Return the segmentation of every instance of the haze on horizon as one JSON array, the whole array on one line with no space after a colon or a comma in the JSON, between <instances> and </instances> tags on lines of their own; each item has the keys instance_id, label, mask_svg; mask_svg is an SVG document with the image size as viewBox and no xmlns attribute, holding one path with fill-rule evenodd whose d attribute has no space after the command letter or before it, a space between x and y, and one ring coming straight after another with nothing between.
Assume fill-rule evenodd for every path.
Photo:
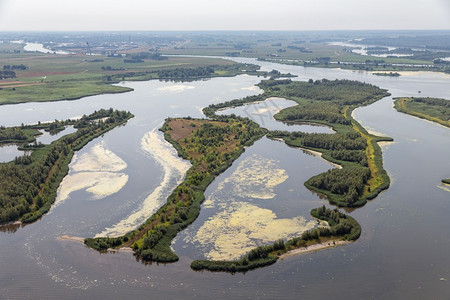
<instances>
[{"instance_id":1,"label":"haze on horizon","mask_svg":"<svg viewBox=\"0 0 450 300\"><path fill-rule=\"evenodd\" d=\"M70 1L42 0L0 0L0 31L89 31L152 30L156 31L181 30L318 30L450 30L450 0L381 0L375 1L353 0L319 0L313 1L307 0L208 0L184 0L148 1L130 0L126 1L112 0L102 0L90 1L86 0Z\"/></svg>"}]
</instances>

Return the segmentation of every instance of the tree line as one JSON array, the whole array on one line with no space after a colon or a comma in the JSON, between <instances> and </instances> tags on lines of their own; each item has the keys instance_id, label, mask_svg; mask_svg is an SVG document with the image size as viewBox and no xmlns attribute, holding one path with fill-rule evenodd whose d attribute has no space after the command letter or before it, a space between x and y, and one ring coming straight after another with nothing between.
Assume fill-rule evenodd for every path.
<instances>
[{"instance_id":1,"label":"tree line","mask_svg":"<svg viewBox=\"0 0 450 300\"><path fill-rule=\"evenodd\" d=\"M49 210L56 197L56 191L62 179L68 171L68 165L72 156L74 151L78 150L82 147L89 141L120 124L132 117L131 113L113 111L105 121L100 120L84 123L85 119L93 120L91 115L79 120L85 125L79 125L77 132L64 136L51 144L40 147L30 148L30 150L34 150L30 156L20 156L15 158L12 162L0 164L0 223L5 223L20 219L24 222L30 222L40 217ZM109 121L115 115L114 122ZM42 128L42 124L36 126Z\"/></svg>"},{"instance_id":2,"label":"tree line","mask_svg":"<svg viewBox=\"0 0 450 300\"><path fill-rule=\"evenodd\" d=\"M8 70L3 70L5 71L0 71L0 80L3 79L7 79L16 78L16 73L14 71Z\"/></svg>"},{"instance_id":3,"label":"tree line","mask_svg":"<svg viewBox=\"0 0 450 300\"><path fill-rule=\"evenodd\" d=\"M29 68L26 65L22 64L18 65L5 65L3 66L3 70L25 70Z\"/></svg>"}]
</instances>

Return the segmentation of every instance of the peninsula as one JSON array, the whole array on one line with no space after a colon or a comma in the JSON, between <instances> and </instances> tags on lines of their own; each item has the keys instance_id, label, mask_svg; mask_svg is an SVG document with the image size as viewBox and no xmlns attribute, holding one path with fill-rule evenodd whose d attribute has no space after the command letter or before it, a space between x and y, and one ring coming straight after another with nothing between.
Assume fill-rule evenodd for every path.
<instances>
[{"instance_id":1,"label":"peninsula","mask_svg":"<svg viewBox=\"0 0 450 300\"><path fill-rule=\"evenodd\" d=\"M50 123L42 123L34 125L23 125L19 127L7 128L0 128L0 143L21 143L21 149L31 151L31 155L18 156L11 162L0 164L0 224L17 221L25 223L33 222L49 211L56 198L57 189L62 180L69 170L68 166L73 156L74 152L79 150L86 145L89 141L126 122L134 116L129 112L113 110L112 108L108 110L100 110L76 120L57 121ZM41 134L37 129L43 129L49 131L63 130L66 125L72 125L79 130L75 132L64 136L49 145L36 143L35 136Z\"/></svg>"},{"instance_id":2,"label":"peninsula","mask_svg":"<svg viewBox=\"0 0 450 300\"><path fill-rule=\"evenodd\" d=\"M381 147L376 143L382 141L392 141L392 138L370 135L352 116L352 112L355 108L370 104L389 95L386 91L370 84L348 80L320 80L304 82L295 82L287 80L264 80L258 86L264 90L263 94L223 103L212 105L204 109L205 115L212 117L218 109L234 106L238 106L257 101L261 101L271 97L281 97L296 101L298 105L284 109L274 116L276 120L293 123L315 123L330 126L337 132L333 134L273 131L267 135L272 138L283 139L287 145L312 150L322 153L322 157L333 163L341 165L343 169L333 169L313 177L305 183L306 187L327 197L331 204L349 208L362 206L369 200L374 198L383 190L389 188L390 180L382 164Z\"/></svg>"}]
</instances>

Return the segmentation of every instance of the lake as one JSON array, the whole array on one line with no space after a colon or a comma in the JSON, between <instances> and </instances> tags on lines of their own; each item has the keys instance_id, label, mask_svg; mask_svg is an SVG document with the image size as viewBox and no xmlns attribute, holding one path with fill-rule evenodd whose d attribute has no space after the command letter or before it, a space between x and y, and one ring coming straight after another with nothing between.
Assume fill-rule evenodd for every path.
<instances>
[{"instance_id":1,"label":"lake","mask_svg":"<svg viewBox=\"0 0 450 300\"><path fill-rule=\"evenodd\" d=\"M176 263L143 265L129 253L100 254L76 242L58 239L63 234L86 237L102 234L116 234L134 228L141 219L156 209L182 179L188 164L180 159L158 131L166 117L202 117L201 109L207 105L261 93L255 86L261 78L246 75L185 83L152 81L119 83L135 90L130 93L89 97L74 101L18 104L0 107L0 119L5 127L80 116L102 108L127 109L137 115L124 126L117 128L94 140L76 154L59 191L57 203L39 222L20 228L11 226L0 232L1 257L0 294L7 299L139 298L147 297L178 298L291 298L322 299L334 297L353 299L372 298L446 298L450 293L450 256L450 231L444 221L450 213L450 194L440 183L441 178L450 177L450 129L397 112L393 108L393 96L424 96L450 98L450 76L425 72L396 77L375 76L370 73L336 69L306 68L240 58L232 58L236 61L259 64L264 71L277 70L298 75L294 80L323 79L350 79L371 83L387 89L392 95L373 104L356 110L353 115L366 129L394 138L394 142L382 147L385 167L392 180L391 188L351 214L362 225L363 233L358 241L344 246L287 258L271 266L242 274L195 272L188 267L193 259L208 257L232 257L249 247L272 240L276 235L289 236L315 225L309 214L309 209L329 203L306 189L303 184L306 179L333 167L329 163L317 157L266 138L259 140L251 147L207 188L205 201L198 219L177 237L173 245L181 260ZM293 104L285 99L272 99L271 103L250 105L221 112L246 115L268 129L279 129L332 132L329 128L298 124L292 127L273 120L273 111ZM105 178L113 180L115 189L100 190ZM236 247L224 248L222 242L236 237ZM226 220L239 220L243 218L242 226L230 226ZM210 231L216 225L227 230ZM279 224L290 224L288 232ZM257 219L265 220L258 226Z\"/></svg>"}]
</instances>

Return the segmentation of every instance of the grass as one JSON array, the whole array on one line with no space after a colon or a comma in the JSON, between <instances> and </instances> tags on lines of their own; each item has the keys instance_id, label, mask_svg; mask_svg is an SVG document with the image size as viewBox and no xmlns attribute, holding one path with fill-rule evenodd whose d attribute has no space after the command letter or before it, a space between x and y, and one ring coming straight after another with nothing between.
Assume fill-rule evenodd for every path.
<instances>
[{"instance_id":1,"label":"grass","mask_svg":"<svg viewBox=\"0 0 450 300\"><path fill-rule=\"evenodd\" d=\"M296 44L296 46L306 48L310 52L301 52L296 49L290 49L291 41L283 39L284 40L272 40L268 41L251 41L248 49L243 50L235 49L234 46L242 43L237 41L228 43L214 42L200 45L194 42L185 44L183 48L178 48L164 49L162 53L177 55L197 55L224 56L228 53L233 52L239 52L241 57L269 57L269 55L278 55L277 59L306 60L308 61L317 59L319 57L330 57L332 61L364 62L368 59L373 60L383 60L388 63L423 64L432 64L432 61L424 60L415 60L408 58L383 58L371 56L365 56L354 53L348 51L349 48L335 45L329 45L325 43L308 43ZM280 43L282 46L272 46ZM281 49L284 52L276 52Z\"/></svg>"},{"instance_id":2,"label":"grass","mask_svg":"<svg viewBox=\"0 0 450 300\"><path fill-rule=\"evenodd\" d=\"M370 200L374 198L382 191L388 188L390 184L390 179L385 169L383 168L381 147L378 144L378 142L385 141L392 142L394 139L387 137L381 137L370 134L350 115L352 110L347 107L343 110L346 117L351 119L353 131L360 133L367 143L366 153L368 165L371 172L371 176L365 186L364 191L361 197Z\"/></svg>"},{"instance_id":3,"label":"grass","mask_svg":"<svg viewBox=\"0 0 450 300\"><path fill-rule=\"evenodd\" d=\"M394 104L394 108L401 112L411 115L434 122L442 125L450 128L450 106L445 106L435 105L427 103L415 101L415 98L405 97L400 98L396 98Z\"/></svg>"},{"instance_id":4,"label":"grass","mask_svg":"<svg viewBox=\"0 0 450 300\"><path fill-rule=\"evenodd\" d=\"M226 60L211 58L191 58L171 57L166 60L153 60L147 59L142 63L131 64L125 63L122 57L95 56L95 58L104 61L88 62L94 57L79 55L38 55L34 53L4 53L0 53L0 66L16 64L23 64L27 66L27 70L16 71L17 78L4 80L0 80L0 104L13 104L33 101L51 101L79 99L83 97L108 93L121 93L133 90L125 87L121 87L110 85L123 80L148 80L158 78L156 71L179 68L194 68L214 65L225 69L221 73L213 76L233 76L244 73L226 69L238 64ZM116 70L103 70L107 65Z\"/></svg>"},{"instance_id":5,"label":"grass","mask_svg":"<svg viewBox=\"0 0 450 300\"><path fill-rule=\"evenodd\" d=\"M89 96L111 93L121 93L131 91L134 89L123 87L115 86L94 81L86 81L77 81L75 85L74 82L64 81L65 82L58 81L36 85L7 88L0 90L0 104L14 104L32 101L35 102L54 101L63 100L73 100Z\"/></svg>"}]
</instances>

